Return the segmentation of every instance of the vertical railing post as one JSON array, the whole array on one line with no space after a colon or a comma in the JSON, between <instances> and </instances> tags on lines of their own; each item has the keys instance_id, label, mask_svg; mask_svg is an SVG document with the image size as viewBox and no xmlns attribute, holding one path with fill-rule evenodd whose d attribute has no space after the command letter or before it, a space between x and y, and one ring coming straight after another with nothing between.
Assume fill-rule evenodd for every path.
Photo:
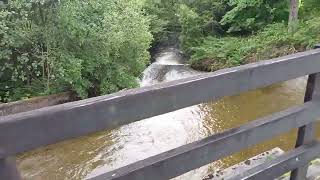
<instances>
[{"instance_id":1,"label":"vertical railing post","mask_svg":"<svg viewBox=\"0 0 320 180\"><path fill-rule=\"evenodd\" d=\"M298 129L298 134L296 142L296 148L305 144L307 144L314 140L315 140L315 132L316 124L314 123L310 123L310 124L303 126ZM316 94L318 96L320 92L320 73L315 73L317 74L313 74L309 75L305 94L304 101L305 102L307 102L313 100ZM290 180L302 180L306 179L307 172L309 164L306 164L306 165L300 168L293 170L291 174ZM319 44L314 47L317 48L315 49L320 48L320 44Z\"/></svg>"},{"instance_id":2,"label":"vertical railing post","mask_svg":"<svg viewBox=\"0 0 320 180\"><path fill-rule=\"evenodd\" d=\"M16 166L15 158L11 157L6 157L8 158L0 159L0 180L21 180L21 178Z\"/></svg>"}]
</instances>

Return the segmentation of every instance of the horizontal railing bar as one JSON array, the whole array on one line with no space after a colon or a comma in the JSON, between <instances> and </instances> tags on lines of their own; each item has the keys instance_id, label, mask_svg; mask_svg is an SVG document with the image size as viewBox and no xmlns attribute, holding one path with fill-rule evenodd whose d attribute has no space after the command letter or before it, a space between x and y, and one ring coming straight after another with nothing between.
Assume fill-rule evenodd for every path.
<instances>
[{"instance_id":1,"label":"horizontal railing bar","mask_svg":"<svg viewBox=\"0 0 320 180\"><path fill-rule=\"evenodd\" d=\"M245 179L252 180L267 180L274 179L296 168L298 168L304 166L313 160L320 156L320 143L319 141L315 141L311 143L306 145L304 145L299 147L281 156L271 160L254 168L251 169L240 175L235 177L231 180Z\"/></svg>"},{"instance_id":2,"label":"horizontal railing bar","mask_svg":"<svg viewBox=\"0 0 320 180\"><path fill-rule=\"evenodd\" d=\"M42 146L58 142L70 138L76 137L108 128L110 129L139 120L169 112L193 105L227 96L262 87L278 82L283 81L318 72L320 68L320 50L312 50L297 54L223 70L211 73L203 74L193 77L147 87L130 90L113 94L65 104L55 106L18 114L0 117L0 145L3 156L14 154L26 151Z\"/></svg>"},{"instance_id":3,"label":"horizontal railing bar","mask_svg":"<svg viewBox=\"0 0 320 180\"><path fill-rule=\"evenodd\" d=\"M300 106L287 109L287 110L253 121L238 128L232 129L224 132L193 143L191 143L146 159L107 173L92 178L92 180L104 180L108 179L121 180L140 180L147 179L160 180L169 179L183 174L191 170L195 169L232 154L250 146L254 145L270 138L306 124L313 122L320 114L318 110L319 105L312 102L309 102Z\"/></svg>"}]
</instances>

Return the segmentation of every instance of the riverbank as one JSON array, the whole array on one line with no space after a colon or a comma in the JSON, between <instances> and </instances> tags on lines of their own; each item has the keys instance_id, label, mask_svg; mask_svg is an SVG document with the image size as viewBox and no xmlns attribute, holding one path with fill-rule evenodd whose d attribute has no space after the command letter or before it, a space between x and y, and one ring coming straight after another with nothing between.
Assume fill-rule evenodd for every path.
<instances>
[{"instance_id":1,"label":"riverbank","mask_svg":"<svg viewBox=\"0 0 320 180\"><path fill-rule=\"evenodd\" d=\"M303 51L313 48L314 45L320 42L320 23L314 23L316 22L320 22L320 18L318 17L307 21L301 22L299 30L293 34L289 34L287 31L287 27L285 23L277 23L269 25L255 34L248 36L241 36L213 37L206 37L198 46L189 48L191 52L190 64L193 69L204 71L215 71L221 69L264 60L278 57Z\"/></svg>"}]
</instances>

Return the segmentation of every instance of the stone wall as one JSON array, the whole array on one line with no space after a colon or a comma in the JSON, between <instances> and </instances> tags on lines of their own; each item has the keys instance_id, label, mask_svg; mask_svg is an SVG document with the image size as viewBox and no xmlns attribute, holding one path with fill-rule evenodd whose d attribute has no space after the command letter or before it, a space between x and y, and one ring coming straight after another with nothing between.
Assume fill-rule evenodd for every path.
<instances>
[{"instance_id":1,"label":"stone wall","mask_svg":"<svg viewBox=\"0 0 320 180\"><path fill-rule=\"evenodd\" d=\"M67 92L65 93L56 94L54 95L44 96L32 98L25 100L15 101L17 102L4 103L0 104L0 116L3 116L18 113L20 112L24 112L37 109L44 107L51 106L68 102L76 100L76 96L72 93L71 92Z\"/></svg>"}]
</instances>

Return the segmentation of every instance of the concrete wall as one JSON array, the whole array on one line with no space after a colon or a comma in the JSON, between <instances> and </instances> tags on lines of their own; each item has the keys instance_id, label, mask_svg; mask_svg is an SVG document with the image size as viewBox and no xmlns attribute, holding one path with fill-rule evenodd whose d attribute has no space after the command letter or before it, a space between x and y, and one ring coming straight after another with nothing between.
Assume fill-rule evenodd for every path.
<instances>
[{"instance_id":1,"label":"concrete wall","mask_svg":"<svg viewBox=\"0 0 320 180\"><path fill-rule=\"evenodd\" d=\"M37 97L25 100L15 101L17 102L5 103L0 103L0 116L3 116L16 113L28 111L41 108L44 107L51 106L68 102L72 101L76 99L74 94L70 92L65 92L67 93L62 93L53 95Z\"/></svg>"}]
</instances>

